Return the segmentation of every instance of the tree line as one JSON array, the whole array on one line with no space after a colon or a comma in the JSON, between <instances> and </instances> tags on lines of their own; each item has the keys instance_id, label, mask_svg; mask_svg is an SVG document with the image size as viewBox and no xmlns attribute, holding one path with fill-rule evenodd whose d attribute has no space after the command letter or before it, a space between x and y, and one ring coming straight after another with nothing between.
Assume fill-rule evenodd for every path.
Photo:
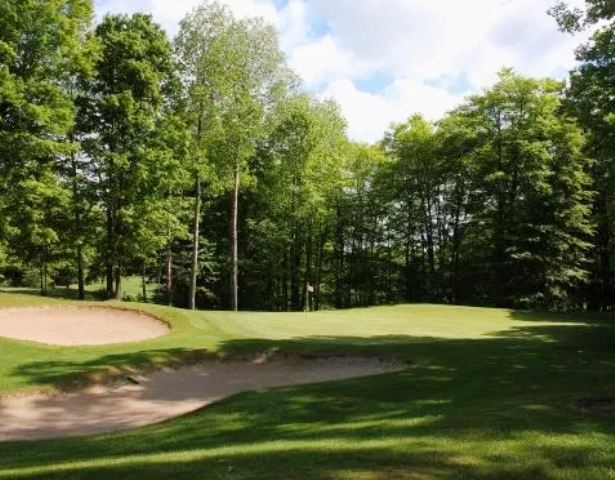
<instances>
[{"instance_id":1,"label":"tree line","mask_svg":"<svg viewBox=\"0 0 615 480\"><path fill-rule=\"evenodd\" d=\"M471 97L434 124L418 114L388 129L381 141L371 145L349 141L343 116L335 103L306 93L280 50L276 30L260 19L238 19L221 3L204 2L185 17L173 42L148 14L108 15L94 26L91 0L4 0L0 5L0 269L6 284L38 283L44 294L49 285L76 285L77 297L84 298L88 283L102 279L106 298L123 299L122 277L136 275L157 286L154 298L140 298L188 308L292 310L353 307L402 302L439 302L564 310L615 310L615 29L611 2L589 1L584 11L557 4L550 12L564 30L573 31L597 25L591 41L577 50L579 64L567 82L525 77L503 68L495 85Z\"/></svg>"}]
</instances>

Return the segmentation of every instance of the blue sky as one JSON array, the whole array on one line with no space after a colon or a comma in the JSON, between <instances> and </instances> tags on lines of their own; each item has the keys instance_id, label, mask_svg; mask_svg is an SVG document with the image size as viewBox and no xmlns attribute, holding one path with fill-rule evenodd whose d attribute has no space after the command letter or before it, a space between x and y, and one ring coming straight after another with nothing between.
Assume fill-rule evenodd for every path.
<instances>
[{"instance_id":1,"label":"blue sky","mask_svg":"<svg viewBox=\"0 0 615 480\"><path fill-rule=\"evenodd\" d=\"M526 75L564 77L574 65L574 49L585 38L561 33L546 11L556 0L226 0L237 16L261 16L279 28L281 44L289 63L302 78L307 89L324 98L333 98L339 103L348 123L349 135L355 140L372 141L380 139L391 122L398 122L417 112L435 120L462 101L464 97L492 84L500 67L509 66ZM131 13L137 11L150 13L173 36L177 31L179 20L201 0L96 0L96 14L100 17L107 12ZM574 0L568 3L579 4L583 0Z\"/></svg>"}]
</instances>

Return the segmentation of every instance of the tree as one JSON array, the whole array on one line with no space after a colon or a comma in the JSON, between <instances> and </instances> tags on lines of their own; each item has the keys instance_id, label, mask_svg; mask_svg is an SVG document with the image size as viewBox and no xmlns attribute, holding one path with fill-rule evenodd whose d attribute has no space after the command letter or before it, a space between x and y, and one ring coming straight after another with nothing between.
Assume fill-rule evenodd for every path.
<instances>
[{"instance_id":1,"label":"tree","mask_svg":"<svg viewBox=\"0 0 615 480\"><path fill-rule=\"evenodd\" d=\"M415 115L406 123L397 125L385 140L386 149L394 159L392 177L398 181L393 187L398 195L400 214L403 219L405 236L405 246L407 297L411 298L410 292L412 279L412 257L413 243L419 238L420 259L421 267L417 274L424 278L421 295L433 301L438 295L437 267L436 257L439 227L441 219L439 215L438 200L441 194L442 182L439 160L437 156L435 130L432 124L419 115Z\"/></svg>"},{"instance_id":2,"label":"tree","mask_svg":"<svg viewBox=\"0 0 615 480\"><path fill-rule=\"evenodd\" d=\"M586 153L596 160L591 169L593 188L597 193L593 203L593 216L597 227L593 240L592 257L593 261L591 285L587 288L585 301L589 303L591 308L607 311L615 309L615 197L613 193L615 189L615 158L612 153L615 147L614 131L615 127L615 76L614 72L615 58L615 4L607 0L586 0L585 9L571 8L564 2L560 2L550 10L562 30L572 33L594 27L593 35L588 43L579 47L577 51L577 59L581 64L570 74L570 84L567 94L569 108L576 116L587 134Z\"/></svg>"},{"instance_id":3,"label":"tree","mask_svg":"<svg viewBox=\"0 0 615 480\"><path fill-rule=\"evenodd\" d=\"M171 46L162 30L146 15L136 14L130 17L123 15L107 16L95 31L101 46L101 54L96 64L96 72L82 101L82 130L89 133L88 140L84 144L92 160L96 174L96 186L106 217L103 256L106 266L107 296L121 299L121 278L125 268L136 260L142 261L168 242L169 227L178 211L169 208L167 199L176 184L182 182L183 177L181 132L184 128L180 118L173 113L173 106L170 102L179 87L176 78Z\"/></svg>"},{"instance_id":4,"label":"tree","mask_svg":"<svg viewBox=\"0 0 615 480\"><path fill-rule=\"evenodd\" d=\"M590 43L578 49L577 57L581 64L576 70L571 73L568 94L569 106L588 134L587 153L596 160L592 167L593 189L598 191L594 201L593 209L597 230L594 238L592 287L588 291L588 300L594 308L605 310L615 310L615 154L615 46L615 25L611 23L595 32Z\"/></svg>"},{"instance_id":5,"label":"tree","mask_svg":"<svg viewBox=\"0 0 615 480\"><path fill-rule=\"evenodd\" d=\"M561 112L561 83L550 80L537 80L520 77L509 70L500 72L500 81L483 95L474 97L459 112L474 123L474 128L483 137L473 154L471 173L473 180L472 190L478 210L473 212L474 234L483 236L488 243L481 248L489 253L485 260L493 274L487 276L490 286L488 295L502 305L527 305L551 308L564 308L572 306L568 294L586 278L587 271L586 256L591 229L590 214L591 191L587 157L582 154L583 136L573 119Z\"/></svg>"},{"instance_id":6,"label":"tree","mask_svg":"<svg viewBox=\"0 0 615 480\"><path fill-rule=\"evenodd\" d=\"M327 203L333 205L330 215L332 219L333 245L332 263L334 267L334 286L332 302L339 307L355 305L363 306L390 302L399 297L396 276L394 245L392 237L395 229L392 217L394 194L391 180L388 176L392 161L380 146L374 146L358 143L351 143L344 153L341 181L336 182L334 194L329 196ZM320 291L315 300L320 301Z\"/></svg>"},{"instance_id":7,"label":"tree","mask_svg":"<svg viewBox=\"0 0 615 480\"><path fill-rule=\"evenodd\" d=\"M76 71L88 68L88 42L84 42L90 27L92 7L88 0L57 0L42 2L30 0L8 0L0 4L0 180L5 198L1 205L7 209L2 213L8 221L4 233L14 242L14 249L31 261L37 259L42 271L61 245L60 234L65 226L57 217L66 209L67 187L61 181L61 159L74 154L76 146L70 136L73 126L75 110L67 85L73 80ZM45 291L46 274L41 285Z\"/></svg>"},{"instance_id":8,"label":"tree","mask_svg":"<svg viewBox=\"0 0 615 480\"><path fill-rule=\"evenodd\" d=\"M278 98L286 92L289 76L284 63L284 57L279 48L275 29L259 19L236 20L228 9L214 2L199 6L181 22L180 32L176 40L176 47L189 97L189 110L194 139L196 201L194 221L194 263L198 255L200 204L200 184L202 159L206 157L223 183L231 192L231 276L231 309L238 310L238 234L239 196L242 177L249 176L248 161L254 154L257 140L264 134L265 118ZM196 267L193 273L190 306L195 306Z\"/></svg>"},{"instance_id":9,"label":"tree","mask_svg":"<svg viewBox=\"0 0 615 480\"><path fill-rule=\"evenodd\" d=\"M332 228L335 196L341 188L346 146L345 123L335 103L317 101L306 95L295 95L280 103L272 116L273 125L270 134L261 144L252 169L257 183L256 200L249 203L254 205L248 234L258 246L254 257L261 256L262 260L252 260L264 273L258 282L251 284L255 289L258 283L269 284L274 291L263 295L280 299L276 307L282 309L300 310L306 307L308 298L306 287L308 283L314 285L315 305L320 300L325 243Z\"/></svg>"},{"instance_id":10,"label":"tree","mask_svg":"<svg viewBox=\"0 0 615 480\"><path fill-rule=\"evenodd\" d=\"M570 8L568 4L564 1L559 1L556 5L549 9L548 13L555 18L558 24L563 31L572 32L577 32L597 23L602 20L611 21L615 16L615 4L610 0L585 0L585 10L577 7Z\"/></svg>"}]
</instances>

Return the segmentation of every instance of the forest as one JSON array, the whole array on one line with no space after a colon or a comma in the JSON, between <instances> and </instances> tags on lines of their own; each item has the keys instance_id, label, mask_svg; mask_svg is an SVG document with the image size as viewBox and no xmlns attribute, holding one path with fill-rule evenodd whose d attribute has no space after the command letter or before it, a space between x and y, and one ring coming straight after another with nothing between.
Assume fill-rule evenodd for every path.
<instances>
[{"instance_id":1,"label":"forest","mask_svg":"<svg viewBox=\"0 0 615 480\"><path fill-rule=\"evenodd\" d=\"M122 278L141 276L144 288L135 300L202 309L297 311L415 302L477 305L569 311L614 311L615 303L615 5L607 0L589 1L584 11L557 4L549 11L563 31L594 30L591 40L577 48L578 67L564 80L524 77L508 67L501 69L497 83L466 100L435 123L418 114L392 126L375 145L350 141L341 111L337 104L308 93L287 63L274 27L257 18L236 18L226 6L206 1L185 17L174 40L146 14L108 15L95 25L92 0L3 0L0 4L0 280L4 287L38 287L44 295L55 289L70 288L83 300L91 284L101 285L97 295L110 299L126 299Z\"/></svg>"}]
</instances>

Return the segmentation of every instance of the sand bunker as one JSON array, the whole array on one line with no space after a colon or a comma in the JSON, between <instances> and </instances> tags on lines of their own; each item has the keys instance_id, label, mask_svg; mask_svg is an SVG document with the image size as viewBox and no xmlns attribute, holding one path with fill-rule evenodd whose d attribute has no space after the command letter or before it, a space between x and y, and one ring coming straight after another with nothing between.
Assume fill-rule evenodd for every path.
<instances>
[{"instance_id":1,"label":"sand bunker","mask_svg":"<svg viewBox=\"0 0 615 480\"><path fill-rule=\"evenodd\" d=\"M349 378L402 370L404 365L372 358L333 357L318 359L299 359L273 360L263 363L231 361L215 361L174 371L170 370L160 371L144 377L137 377L138 384L129 381L111 386L95 386L83 391L58 395L40 394L0 398L0 441L51 438L99 433L127 429L149 424L190 412L238 392L272 387L311 383Z\"/></svg>"},{"instance_id":2,"label":"sand bunker","mask_svg":"<svg viewBox=\"0 0 615 480\"><path fill-rule=\"evenodd\" d=\"M69 346L82 345L99 345L146 340L164 335L169 331L168 325L147 314L135 311L101 307L51 307L27 308L9 308L0 310L0 336L16 339L55 345Z\"/></svg>"}]
</instances>

